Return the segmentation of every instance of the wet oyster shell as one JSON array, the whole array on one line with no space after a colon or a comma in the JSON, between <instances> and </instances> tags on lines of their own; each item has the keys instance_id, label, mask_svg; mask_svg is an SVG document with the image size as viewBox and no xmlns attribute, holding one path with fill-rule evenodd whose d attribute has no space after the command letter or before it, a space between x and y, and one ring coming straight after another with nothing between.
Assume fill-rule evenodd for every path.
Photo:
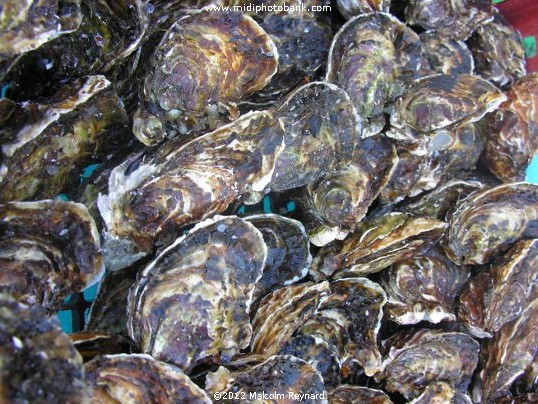
<instances>
[{"instance_id":1,"label":"wet oyster shell","mask_svg":"<svg viewBox=\"0 0 538 404\"><path fill-rule=\"evenodd\" d=\"M329 392L329 403L334 404L391 404L393 403L387 395L383 391L371 388L360 386L343 384Z\"/></svg>"},{"instance_id":2,"label":"wet oyster shell","mask_svg":"<svg viewBox=\"0 0 538 404\"><path fill-rule=\"evenodd\" d=\"M429 384L421 395L408 403L411 404L472 404L472 400L468 395L458 391L448 384L443 382L434 382Z\"/></svg>"},{"instance_id":3,"label":"wet oyster shell","mask_svg":"<svg viewBox=\"0 0 538 404\"><path fill-rule=\"evenodd\" d=\"M385 104L401 94L410 82L417 77L420 61L420 42L418 36L411 30L390 14L382 13L370 13L350 19L339 31L335 36L329 52L326 77L327 82L334 83L346 90L356 107L360 117L364 120L364 136L379 133L386 124L383 112Z\"/></svg>"},{"instance_id":4,"label":"wet oyster shell","mask_svg":"<svg viewBox=\"0 0 538 404\"><path fill-rule=\"evenodd\" d=\"M360 275L378 272L394 263L413 256L422 250L426 249L439 240L447 227L446 223L433 219L414 217L399 212L395 212L361 222L354 233L350 234L345 240L331 243L321 249L315 257L310 274L316 279L323 279L331 277L338 278L354 275Z\"/></svg>"},{"instance_id":5,"label":"wet oyster shell","mask_svg":"<svg viewBox=\"0 0 538 404\"><path fill-rule=\"evenodd\" d=\"M336 4L339 12L347 19L349 19L353 17L361 14L365 14L375 12L384 12L388 13L390 9L391 4L391 0L337 0Z\"/></svg>"},{"instance_id":6,"label":"wet oyster shell","mask_svg":"<svg viewBox=\"0 0 538 404\"><path fill-rule=\"evenodd\" d=\"M488 263L493 254L498 254L507 250L520 238L538 238L535 227L538 219L538 185L522 182L506 184L475 191L466 198L457 203L450 218L448 231L443 241L443 247L448 257L456 264L483 264Z\"/></svg>"},{"instance_id":7,"label":"wet oyster shell","mask_svg":"<svg viewBox=\"0 0 538 404\"><path fill-rule=\"evenodd\" d=\"M491 1L487 0L409 0L406 10L406 19L408 24L414 25L418 25L425 29L433 29L440 33L443 37L459 39L466 39L479 27L493 18L493 9Z\"/></svg>"},{"instance_id":8,"label":"wet oyster shell","mask_svg":"<svg viewBox=\"0 0 538 404\"><path fill-rule=\"evenodd\" d=\"M0 81L2 81L15 62L24 54L39 47L46 42L77 29L81 22L80 0L59 1L55 0L4 0L0 12Z\"/></svg>"},{"instance_id":9,"label":"wet oyster shell","mask_svg":"<svg viewBox=\"0 0 538 404\"><path fill-rule=\"evenodd\" d=\"M538 151L538 130L535 124L536 111L538 106L538 73L533 73L516 81L506 93L508 99L495 112L488 116L487 121L489 125L489 134L487 139L485 156L488 167L493 174L503 182L524 181L526 175L525 171L532 158Z\"/></svg>"},{"instance_id":10,"label":"wet oyster shell","mask_svg":"<svg viewBox=\"0 0 538 404\"><path fill-rule=\"evenodd\" d=\"M381 372L376 375L376 380L384 380L387 391L398 392L408 399L419 396L432 381L443 381L461 392L465 392L470 384L471 377L477 365L478 360L479 344L465 333L434 330L419 330L408 332L401 332L394 335L383 343L389 350L383 362Z\"/></svg>"},{"instance_id":11,"label":"wet oyster shell","mask_svg":"<svg viewBox=\"0 0 538 404\"><path fill-rule=\"evenodd\" d=\"M516 80L525 76L526 72L525 53L523 48L521 35L505 20L499 12L496 12L493 20L479 27L469 41L469 46L473 54L476 65L476 72L486 79L501 87L509 86Z\"/></svg>"},{"instance_id":12,"label":"wet oyster shell","mask_svg":"<svg viewBox=\"0 0 538 404\"><path fill-rule=\"evenodd\" d=\"M1 145L0 187L0 202L51 198L62 192L71 180L79 181L77 168L96 158L103 158L107 154L113 152L127 136L127 117L122 102L110 87L111 83L103 76L91 76L65 85L54 95L39 102L28 102L21 104L18 113L12 115L15 122L10 119L4 122L0 132L10 131L9 140ZM16 117L24 113L25 120ZM17 129L8 129L13 123Z\"/></svg>"},{"instance_id":13,"label":"wet oyster shell","mask_svg":"<svg viewBox=\"0 0 538 404\"><path fill-rule=\"evenodd\" d=\"M18 300L31 305L36 304L52 310L57 309L67 296L73 293L80 292L100 279L104 269L99 237L94 220L90 216L84 205L71 202L45 200L37 202L16 202L0 205L0 292L8 293Z\"/></svg>"},{"instance_id":14,"label":"wet oyster shell","mask_svg":"<svg viewBox=\"0 0 538 404\"><path fill-rule=\"evenodd\" d=\"M383 272L381 276L381 285L388 295L388 301L384 311L387 318L400 324L415 324L421 321L436 323L445 320L455 321L456 317L453 311L454 301L460 289L470 276L469 268L455 266L439 249L433 248L422 254L395 264L388 270Z\"/></svg>"},{"instance_id":15,"label":"wet oyster shell","mask_svg":"<svg viewBox=\"0 0 538 404\"><path fill-rule=\"evenodd\" d=\"M234 110L234 103L264 87L276 72L278 65L278 50L268 34L250 17L240 12L220 12L216 13L202 11L185 16L172 25L158 46L151 60L151 69L145 78L141 106L134 116L133 131L136 137L146 145L155 145L173 134L166 129L168 121L173 123L177 132L184 133L194 130L217 129L220 114L238 117Z\"/></svg>"},{"instance_id":16,"label":"wet oyster shell","mask_svg":"<svg viewBox=\"0 0 538 404\"><path fill-rule=\"evenodd\" d=\"M146 154L142 153L126 161L114 169L109 178L108 195L99 195L98 202L99 210L107 227L104 246L108 269L115 270L126 267L151 251L155 240L165 231L173 232L185 225L193 223L225 210L233 201L249 191L262 191L270 182L276 160L283 147L283 128L269 111L248 113L236 121L219 129L185 143L180 137L165 143L159 148Z\"/></svg>"},{"instance_id":17,"label":"wet oyster shell","mask_svg":"<svg viewBox=\"0 0 538 404\"><path fill-rule=\"evenodd\" d=\"M43 308L35 306L31 307L16 301L9 295L0 294L0 372L2 376L0 380L0 402L56 402L75 403L84 402L86 398L86 391L82 359L67 335L63 333L57 319L49 319Z\"/></svg>"},{"instance_id":18,"label":"wet oyster shell","mask_svg":"<svg viewBox=\"0 0 538 404\"><path fill-rule=\"evenodd\" d=\"M472 74L474 69L474 62L473 55L464 41L447 38L442 36L436 31L431 30L425 32L420 35L422 58L420 72L421 76L425 76L437 74L455 75L464 74Z\"/></svg>"},{"instance_id":19,"label":"wet oyster shell","mask_svg":"<svg viewBox=\"0 0 538 404\"><path fill-rule=\"evenodd\" d=\"M235 353L249 345L252 332L249 315L255 285L261 277L267 256L267 249L261 233L251 224L236 217L216 217L197 224L187 235L179 238L141 271L129 294L128 319L128 334L143 352L150 354L157 359L172 363L188 373L197 365L204 362L227 363Z\"/></svg>"},{"instance_id":20,"label":"wet oyster shell","mask_svg":"<svg viewBox=\"0 0 538 404\"><path fill-rule=\"evenodd\" d=\"M90 403L115 402L152 402L167 403L182 402L210 404L212 402L205 392L190 380L179 368L154 359L150 355L138 354L121 354L100 356L85 364L86 380L91 393Z\"/></svg>"}]
</instances>

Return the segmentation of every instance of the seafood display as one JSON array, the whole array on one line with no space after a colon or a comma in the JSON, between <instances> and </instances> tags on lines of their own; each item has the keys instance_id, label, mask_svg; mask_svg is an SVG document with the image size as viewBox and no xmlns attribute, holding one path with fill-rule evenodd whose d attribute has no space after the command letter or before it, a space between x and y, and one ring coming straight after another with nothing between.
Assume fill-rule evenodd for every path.
<instances>
[{"instance_id":1,"label":"seafood display","mask_svg":"<svg viewBox=\"0 0 538 404\"><path fill-rule=\"evenodd\" d=\"M521 36L487 0L95 0L0 0L0 402L243 403L492 404L537 402L538 375L538 185L525 181L527 166L538 153L538 73L527 74Z\"/></svg>"}]
</instances>

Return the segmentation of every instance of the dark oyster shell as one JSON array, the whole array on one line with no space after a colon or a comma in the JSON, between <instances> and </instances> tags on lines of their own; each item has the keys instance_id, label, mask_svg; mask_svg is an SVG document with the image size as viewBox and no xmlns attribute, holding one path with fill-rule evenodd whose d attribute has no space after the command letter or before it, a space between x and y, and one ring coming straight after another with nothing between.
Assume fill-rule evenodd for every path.
<instances>
[{"instance_id":1,"label":"dark oyster shell","mask_svg":"<svg viewBox=\"0 0 538 404\"><path fill-rule=\"evenodd\" d=\"M473 55L467 46L464 41L447 38L442 36L436 31L431 30L425 32L420 35L422 58L420 73L423 76L438 74L454 75L463 74L472 74L474 69L474 64Z\"/></svg>"},{"instance_id":2,"label":"dark oyster shell","mask_svg":"<svg viewBox=\"0 0 538 404\"><path fill-rule=\"evenodd\" d=\"M393 404L389 397L383 391L366 387L342 384L333 390L329 392L329 402L332 404Z\"/></svg>"},{"instance_id":3,"label":"dark oyster shell","mask_svg":"<svg viewBox=\"0 0 538 404\"><path fill-rule=\"evenodd\" d=\"M409 402L409 404L472 404L472 400L468 395L458 391L448 384L443 382L433 382L429 384L421 395L415 399Z\"/></svg>"},{"instance_id":4,"label":"dark oyster shell","mask_svg":"<svg viewBox=\"0 0 538 404\"><path fill-rule=\"evenodd\" d=\"M220 12L216 13L202 11L185 16L173 24L158 46L151 60L151 69L145 78L141 107L134 115L133 131L137 138L146 145L155 145L174 134L166 129L168 121L173 123L177 133L185 133L193 130L216 129L220 119L219 114L223 113L238 117L233 104L265 86L276 72L278 65L278 50L268 35L251 17L239 12Z\"/></svg>"},{"instance_id":5,"label":"dark oyster shell","mask_svg":"<svg viewBox=\"0 0 538 404\"><path fill-rule=\"evenodd\" d=\"M126 337L99 332L87 331L81 331L69 334L69 337L85 362L102 355L119 354L129 352L131 348L130 341Z\"/></svg>"},{"instance_id":6,"label":"dark oyster shell","mask_svg":"<svg viewBox=\"0 0 538 404\"><path fill-rule=\"evenodd\" d=\"M0 202L51 198L63 191L70 181L79 181L77 169L97 157L103 159L109 153L114 152L127 135L127 117L122 102L110 87L111 83L102 76L91 76L64 85L54 96L42 100L42 103L30 102L19 105L11 104L10 118L3 120L0 130L8 138L1 146L0 186L2 190L0 194ZM4 105L3 109L9 101L1 99L0 104Z\"/></svg>"},{"instance_id":7,"label":"dark oyster shell","mask_svg":"<svg viewBox=\"0 0 538 404\"><path fill-rule=\"evenodd\" d=\"M0 380L0 402L56 402L75 403L84 402L86 398L86 387L84 383L84 374L81 356L74 347L68 336L63 333L57 320L47 318L46 312L40 307L30 307L16 301L8 295L0 294L0 372L2 376Z\"/></svg>"},{"instance_id":8,"label":"dark oyster shell","mask_svg":"<svg viewBox=\"0 0 538 404\"><path fill-rule=\"evenodd\" d=\"M532 158L538 151L538 129L535 122L538 105L538 73L533 73L518 80L506 93L508 99L500 106L498 110L488 116L487 121L489 125L489 134L487 139L485 156L488 167L493 174L503 182L525 181L525 171Z\"/></svg>"},{"instance_id":9,"label":"dark oyster shell","mask_svg":"<svg viewBox=\"0 0 538 404\"><path fill-rule=\"evenodd\" d=\"M537 238L536 225L538 218L538 185L523 182L506 184L475 191L466 198L457 203L450 218L448 232L443 242L443 246L448 257L456 264L486 264L493 255L508 250L519 238Z\"/></svg>"},{"instance_id":10,"label":"dark oyster shell","mask_svg":"<svg viewBox=\"0 0 538 404\"><path fill-rule=\"evenodd\" d=\"M454 387L461 392L465 392L470 383L472 375L477 365L478 360L479 344L466 334L457 332L448 332L436 330L419 330L414 332L403 332L395 334L388 340L383 342L389 351L384 360L381 372L375 376L377 380L384 380L387 391L398 392L408 399L419 396L432 381L442 381Z\"/></svg>"},{"instance_id":11,"label":"dark oyster shell","mask_svg":"<svg viewBox=\"0 0 538 404\"><path fill-rule=\"evenodd\" d=\"M167 403L182 402L210 404L212 402L204 391L195 384L177 367L155 360L150 355L137 354L123 355L109 355L98 357L85 364L86 380L91 393L90 402L152 402Z\"/></svg>"},{"instance_id":12,"label":"dark oyster shell","mask_svg":"<svg viewBox=\"0 0 538 404\"><path fill-rule=\"evenodd\" d=\"M415 324L421 321L428 321L434 323L447 319L453 321L457 319L453 311L454 301L460 289L469 277L470 273L466 267L459 267L454 264L439 250L432 248L426 252L393 265L389 270L382 272L381 285L388 295L388 301L384 311L388 318L400 324Z\"/></svg>"},{"instance_id":13,"label":"dark oyster shell","mask_svg":"<svg viewBox=\"0 0 538 404\"><path fill-rule=\"evenodd\" d=\"M37 202L16 202L0 205L0 292L8 293L17 299L31 305L37 304L51 310L57 309L67 296L73 293L80 292L100 279L104 271L103 258L101 253L99 236L94 222L84 205L71 202L44 200Z\"/></svg>"},{"instance_id":14,"label":"dark oyster shell","mask_svg":"<svg viewBox=\"0 0 538 404\"><path fill-rule=\"evenodd\" d=\"M426 249L441 238L447 226L446 223L434 219L416 218L399 212L395 212L361 222L356 231L348 236L344 241L334 242L322 248L314 259L310 274L317 279L324 279L329 277L340 278L353 275L360 275L378 272L394 263L413 256L422 250Z\"/></svg>"},{"instance_id":15,"label":"dark oyster shell","mask_svg":"<svg viewBox=\"0 0 538 404\"><path fill-rule=\"evenodd\" d=\"M375 12L389 12L391 0L337 0L336 4L339 11L347 20L353 17L361 14L365 14Z\"/></svg>"}]
</instances>

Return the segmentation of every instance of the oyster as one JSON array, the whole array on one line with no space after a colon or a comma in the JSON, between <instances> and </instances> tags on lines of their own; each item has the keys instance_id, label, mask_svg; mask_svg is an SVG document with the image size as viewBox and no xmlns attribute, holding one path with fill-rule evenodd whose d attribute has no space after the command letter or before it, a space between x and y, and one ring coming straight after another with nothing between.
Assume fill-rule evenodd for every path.
<instances>
[{"instance_id":1,"label":"oyster","mask_svg":"<svg viewBox=\"0 0 538 404\"><path fill-rule=\"evenodd\" d=\"M121 355L112 355L100 356L85 364L86 380L91 394L90 403L115 402L150 402L169 403L182 402L210 404L212 402L204 391L195 384L177 367L156 360L149 355L139 354Z\"/></svg>"},{"instance_id":2,"label":"oyster","mask_svg":"<svg viewBox=\"0 0 538 404\"><path fill-rule=\"evenodd\" d=\"M49 319L45 311L40 307L31 307L16 301L8 295L0 294L0 375L0 402L59 402L72 403L83 402L86 398L86 391L82 359L68 337L61 330L59 322L55 319Z\"/></svg>"},{"instance_id":3,"label":"oyster","mask_svg":"<svg viewBox=\"0 0 538 404\"><path fill-rule=\"evenodd\" d=\"M215 129L222 120L218 115L228 115L237 118L234 103L264 87L276 72L278 65L278 52L276 46L265 31L250 17L239 12L223 12L215 13L202 11L184 17L175 22L162 39L151 60L151 68L145 78L141 105L133 119L133 133L145 145L155 145L176 133L184 133L194 130Z\"/></svg>"},{"instance_id":4,"label":"oyster","mask_svg":"<svg viewBox=\"0 0 538 404\"><path fill-rule=\"evenodd\" d=\"M329 402L332 404L393 404L389 397L383 391L366 387L342 384L333 390L329 392Z\"/></svg>"},{"instance_id":5,"label":"oyster","mask_svg":"<svg viewBox=\"0 0 538 404\"><path fill-rule=\"evenodd\" d=\"M255 285L261 277L267 254L267 249L261 233L251 224L236 217L217 217L199 223L186 235L179 238L167 248L139 274L137 281L130 291L128 311L128 330L130 338L144 351L157 359L172 363L188 373L197 365L204 362L227 363L236 352L249 346L252 332L249 315Z\"/></svg>"},{"instance_id":6,"label":"oyster","mask_svg":"<svg viewBox=\"0 0 538 404\"><path fill-rule=\"evenodd\" d=\"M432 29L438 32L444 37L459 39L467 39L477 28L493 19L493 8L490 0L409 0L406 10L406 18L408 23L412 25L418 25L425 29Z\"/></svg>"},{"instance_id":7,"label":"oyster","mask_svg":"<svg viewBox=\"0 0 538 404\"><path fill-rule=\"evenodd\" d=\"M326 81L336 84L346 90L356 107L360 117L364 120L364 136L376 134L382 130L386 123L383 111L385 104L393 100L402 93L408 84L417 77L420 61L420 42L418 36L411 30L394 17L385 13L370 13L350 19L338 32L335 36L329 52L326 77Z\"/></svg>"},{"instance_id":8,"label":"oyster","mask_svg":"<svg viewBox=\"0 0 538 404\"><path fill-rule=\"evenodd\" d=\"M233 373L222 367L215 373L209 373L207 377L206 390L212 395L227 391L234 402L243 403L274 403L303 401L313 403L327 403L327 393L324 386L323 379L317 371L309 364L303 360L290 355L275 355L268 358L262 363L249 368L244 371Z\"/></svg>"},{"instance_id":9,"label":"oyster","mask_svg":"<svg viewBox=\"0 0 538 404\"><path fill-rule=\"evenodd\" d=\"M453 75L466 74L472 74L474 69L474 62L473 55L464 41L447 38L442 36L436 31L431 30L425 32L420 35L422 58L420 72L421 76L425 76L437 74Z\"/></svg>"},{"instance_id":10,"label":"oyster","mask_svg":"<svg viewBox=\"0 0 538 404\"><path fill-rule=\"evenodd\" d=\"M432 381L444 382L461 392L465 392L470 384L471 377L477 365L478 360L479 344L465 333L434 330L420 330L412 332L402 332L395 334L383 343L387 348L388 352L384 359L381 371L375 376L376 380L384 380L387 391L398 392L408 399L418 397Z\"/></svg>"},{"instance_id":11,"label":"oyster","mask_svg":"<svg viewBox=\"0 0 538 404\"><path fill-rule=\"evenodd\" d=\"M460 296L460 304L458 314L459 319L470 329L473 334L479 337L491 337L492 333L498 331L507 323L519 317L527 304L532 300L538 298L538 239L520 241L490 268L486 273L482 273L471 279Z\"/></svg>"},{"instance_id":12,"label":"oyster","mask_svg":"<svg viewBox=\"0 0 538 404\"><path fill-rule=\"evenodd\" d=\"M472 400L468 395L458 391L448 384L443 382L433 382L427 386L423 393L418 397L409 402L409 404L472 404Z\"/></svg>"},{"instance_id":13,"label":"oyster","mask_svg":"<svg viewBox=\"0 0 538 404\"><path fill-rule=\"evenodd\" d=\"M388 295L388 301L384 311L389 319L400 324L415 324L421 321L428 321L434 323L438 323L443 320L455 321L456 317L453 311L454 301L460 289L469 277L469 270L464 267L459 267L454 264L439 250L432 248L422 254L395 264L389 270L382 272L381 285Z\"/></svg>"},{"instance_id":14,"label":"oyster","mask_svg":"<svg viewBox=\"0 0 538 404\"><path fill-rule=\"evenodd\" d=\"M16 202L0 205L0 289L1 293L8 293L17 299L31 305L37 304L52 310L57 308L68 295L81 291L100 279L104 270L99 237L94 221L89 215L84 205L68 202L45 200L37 202Z\"/></svg>"},{"instance_id":15,"label":"oyster","mask_svg":"<svg viewBox=\"0 0 538 404\"><path fill-rule=\"evenodd\" d=\"M309 249L308 237L303 225L298 221L282 216L274 214L260 214L242 218L251 223L261 232L267 248L267 258L262 276L255 288L254 295L254 300L258 300L269 293L281 287L295 283L306 276L312 260Z\"/></svg>"},{"instance_id":16,"label":"oyster","mask_svg":"<svg viewBox=\"0 0 538 404\"><path fill-rule=\"evenodd\" d=\"M516 80L521 78L526 75L525 56L521 36L502 16L499 12L495 12L493 20L479 27L469 41L469 46L473 54L476 65L476 71L484 78L501 87L509 86Z\"/></svg>"},{"instance_id":17,"label":"oyster","mask_svg":"<svg viewBox=\"0 0 538 404\"><path fill-rule=\"evenodd\" d=\"M283 149L283 128L270 112L255 112L245 115L234 122L219 129L185 143L180 137L165 143L159 148L146 154L142 153L124 162L113 170L109 178L108 195L99 195L98 206L107 228L105 239L105 257L108 269L115 270L125 267L152 251L154 241L166 230L172 231L185 225L193 223L225 210L230 203L249 191L263 191L271 179L276 159Z\"/></svg>"},{"instance_id":18,"label":"oyster","mask_svg":"<svg viewBox=\"0 0 538 404\"><path fill-rule=\"evenodd\" d=\"M488 167L492 173L504 182L524 181L525 177L525 171L532 158L538 151L538 130L534 122L538 105L538 73L533 73L516 81L506 93L508 99L493 113L488 117L489 133L486 144L486 151L485 156Z\"/></svg>"},{"instance_id":19,"label":"oyster","mask_svg":"<svg viewBox=\"0 0 538 404\"><path fill-rule=\"evenodd\" d=\"M357 15L375 12L389 12L391 4L391 0L337 0L336 4L339 11L347 20Z\"/></svg>"},{"instance_id":20,"label":"oyster","mask_svg":"<svg viewBox=\"0 0 538 404\"><path fill-rule=\"evenodd\" d=\"M537 238L536 225L538 218L538 185L522 182L489 187L473 192L465 199L458 201L450 218L448 231L443 241L443 247L448 257L456 264L483 264L488 263L493 254L498 254L507 250L517 241L521 238Z\"/></svg>"},{"instance_id":21,"label":"oyster","mask_svg":"<svg viewBox=\"0 0 538 404\"><path fill-rule=\"evenodd\" d=\"M345 240L331 243L321 249L314 259L310 274L316 279L323 279L331 277L338 278L354 275L361 275L378 272L394 263L411 257L434 244L441 238L447 226L446 223L434 219L416 218L399 212L395 212L361 222L354 233L350 234Z\"/></svg>"},{"instance_id":22,"label":"oyster","mask_svg":"<svg viewBox=\"0 0 538 404\"><path fill-rule=\"evenodd\" d=\"M63 191L73 178L76 168L88 163L93 158L103 158L109 153L113 152L127 137L127 117L121 101L110 87L111 83L102 76L92 76L64 85L55 95L43 100L42 103L29 102L13 107L10 118L4 121L0 132L7 132L8 140L1 145L0 188L0 203L8 201L51 198Z\"/></svg>"}]
</instances>

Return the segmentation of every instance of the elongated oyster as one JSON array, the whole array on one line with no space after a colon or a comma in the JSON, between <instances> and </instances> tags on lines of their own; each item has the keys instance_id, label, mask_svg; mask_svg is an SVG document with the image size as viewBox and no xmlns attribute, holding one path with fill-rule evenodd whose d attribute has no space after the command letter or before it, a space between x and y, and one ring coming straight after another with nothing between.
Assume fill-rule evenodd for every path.
<instances>
[{"instance_id":1,"label":"elongated oyster","mask_svg":"<svg viewBox=\"0 0 538 404\"><path fill-rule=\"evenodd\" d=\"M419 330L408 332L401 332L394 335L383 343L388 348L388 354L384 359L381 372L376 375L376 380L384 380L387 391L398 392L408 399L419 396L432 381L442 381L454 387L461 392L465 392L470 383L472 375L477 365L478 360L479 344L466 334L457 332L448 332L436 330Z\"/></svg>"},{"instance_id":2,"label":"elongated oyster","mask_svg":"<svg viewBox=\"0 0 538 404\"><path fill-rule=\"evenodd\" d=\"M262 233L264 241L267 247L267 258L262 276L255 288L254 295L254 300L258 300L269 293L281 287L295 283L307 275L312 259L309 248L309 240L303 225L298 221L282 216L274 214L261 214L242 218L251 223Z\"/></svg>"},{"instance_id":3,"label":"elongated oyster","mask_svg":"<svg viewBox=\"0 0 538 404\"><path fill-rule=\"evenodd\" d=\"M390 141L380 135L376 135L358 141L351 160L343 160L335 168L322 178L316 182L311 183L307 186L303 203L311 216L307 221L307 225L311 242L319 247L327 244L336 238L341 239L356 227L366 214L369 207L390 179L398 161L396 150Z\"/></svg>"},{"instance_id":4,"label":"elongated oyster","mask_svg":"<svg viewBox=\"0 0 538 404\"><path fill-rule=\"evenodd\" d=\"M506 93L508 99L493 113L488 117L489 135L487 139L485 156L488 167L492 173L504 182L523 181L525 177L525 171L532 158L538 151L538 130L534 122L538 105L538 73L533 73L516 81Z\"/></svg>"},{"instance_id":5,"label":"elongated oyster","mask_svg":"<svg viewBox=\"0 0 538 404\"><path fill-rule=\"evenodd\" d=\"M361 386L340 384L337 388L329 392L329 402L332 404L394 404L390 399L383 391L371 388Z\"/></svg>"},{"instance_id":6,"label":"elongated oyster","mask_svg":"<svg viewBox=\"0 0 538 404\"><path fill-rule=\"evenodd\" d=\"M538 185L522 182L489 187L473 192L466 198L457 203L449 221L449 228L443 246L448 257L457 264L486 264L493 255L508 250L519 238L537 238L536 225L538 218Z\"/></svg>"},{"instance_id":7,"label":"elongated oyster","mask_svg":"<svg viewBox=\"0 0 538 404\"><path fill-rule=\"evenodd\" d=\"M205 392L195 384L177 367L156 360L149 355L139 354L121 355L112 355L100 356L85 364L86 380L91 393L90 398L90 403L115 402L148 402L171 403L182 402L210 404L212 402Z\"/></svg>"},{"instance_id":8,"label":"elongated oyster","mask_svg":"<svg viewBox=\"0 0 538 404\"><path fill-rule=\"evenodd\" d=\"M32 50L53 39L77 29L81 22L80 0L69 0L65 1L51 0L3 0L0 12L0 81L3 81L6 74L12 66L23 54Z\"/></svg>"},{"instance_id":9,"label":"elongated oyster","mask_svg":"<svg viewBox=\"0 0 538 404\"><path fill-rule=\"evenodd\" d=\"M474 64L473 55L467 46L464 41L447 38L442 36L434 30L424 32L420 35L422 58L420 72L422 76L437 74L457 75L460 74L472 74L474 69Z\"/></svg>"},{"instance_id":10,"label":"elongated oyster","mask_svg":"<svg viewBox=\"0 0 538 404\"><path fill-rule=\"evenodd\" d=\"M31 307L15 301L10 295L0 294L0 375L0 402L58 402L73 403L84 402L86 395L82 359L67 336L61 330L58 320L48 318L46 312L40 307Z\"/></svg>"},{"instance_id":11,"label":"elongated oyster","mask_svg":"<svg viewBox=\"0 0 538 404\"><path fill-rule=\"evenodd\" d=\"M461 287L469 277L469 270L464 267L459 267L454 264L439 250L432 248L424 253L396 264L382 274L381 285L388 295L388 301L384 311L388 318L400 324L415 324L421 321L436 323L446 319L453 321L457 319L453 311L454 301Z\"/></svg>"},{"instance_id":12,"label":"elongated oyster","mask_svg":"<svg viewBox=\"0 0 538 404\"><path fill-rule=\"evenodd\" d=\"M500 259L496 261L487 272L479 274L471 279L461 295L458 315L459 319L478 337L491 336L494 332L498 331L507 323L518 318L531 300L538 298L538 239L520 241Z\"/></svg>"},{"instance_id":13,"label":"elongated oyster","mask_svg":"<svg viewBox=\"0 0 538 404\"><path fill-rule=\"evenodd\" d=\"M410 0L406 9L406 18L408 23L412 25L418 25L426 29L433 29L439 32L444 37L460 39L466 39L480 26L493 18L493 8L490 0Z\"/></svg>"},{"instance_id":14,"label":"elongated oyster","mask_svg":"<svg viewBox=\"0 0 538 404\"><path fill-rule=\"evenodd\" d=\"M147 154L141 154L123 163L112 171L109 180L109 195L99 195L98 206L107 228L105 249L107 268L114 270L127 266L152 250L153 242L163 231L190 224L225 210L229 204L250 190L262 191L270 181L276 159L283 147L283 129L270 112L255 112L244 116L232 123L186 143L180 138L169 141L156 150Z\"/></svg>"},{"instance_id":15,"label":"elongated oyster","mask_svg":"<svg viewBox=\"0 0 538 404\"><path fill-rule=\"evenodd\" d=\"M523 49L521 36L502 16L499 12L495 12L493 20L479 27L469 41L469 46L473 54L476 65L476 70L478 74L495 84L501 87L509 86L516 80L525 76L526 72L525 61L525 54Z\"/></svg>"},{"instance_id":16,"label":"elongated oyster","mask_svg":"<svg viewBox=\"0 0 538 404\"><path fill-rule=\"evenodd\" d=\"M194 366L203 362L227 363L236 352L249 346L252 330L249 319L249 308L252 301L255 285L261 277L267 254L267 249L261 233L251 224L236 217L217 217L199 223L186 235L178 239L166 249L140 273L137 281L130 291L128 313L128 333L142 351L156 358L176 365L189 374Z\"/></svg>"},{"instance_id":17,"label":"elongated oyster","mask_svg":"<svg viewBox=\"0 0 538 404\"><path fill-rule=\"evenodd\" d=\"M99 237L95 224L84 205L68 202L45 200L37 202L16 202L0 205L0 292L10 294L17 299L28 304L37 304L49 309L56 309L68 295L81 291L100 279L104 270Z\"/></svg>"},{"instance_id":18,"label":"elongated oyster","mask_svg":"<svg viewBox=\"0 0 538 404\"><path fill-rule=\"evenodd\" d=\"M347 20L357 15L375 12L389 12L391 0L337 0L336 4L339 11Z\"/></svg>"},{"instance_id":19,"label":"elongated oyster","mask_svg":"<svg viewBox=\"0 0 538 404\"><path fill-rule=\"evenodd\" d=\"M147 145L156 145L174 132L167 130L167 122L174 123L176 132L184 133L192 130L215 129L220 119L219 114L234 114L234 103L265 86L276 72L278 64L278 52L276 46L265 31L250 17L241 12L199 12L184 17L177 21L164 36L152 58L152 67L145 79L141 107L134 115L133 132L141 142Z\"/></svg>"},{"instance_id":20,"label":"elongated oyster","mask_svg":"<svg viewBox=\"0 0 538 404\"><path fill-rule=\"evenodd\" d=\"M378 272L394 263L412 257L420 251L429 247L441 238L447 226L446 223L434 219L416 218L399 212L395 212L361 222L354 233L350 234L345 240L331 243L321 249L314 259L310 274L317 279L324 279L330 277L340 278L352 275L360 275Z\"/></svg>"},{"instance_id":21,"label":"elongated oyster","mask_svg":"<svg viewBox=\"0 0 538 404\"><path fill-rule=\"evenodd\" d=\"M109 87L111 83L102 76L91 76L63 86L61 90L41 103L33 102L23 103L17 113L12 115L15 122L7 119L0 131L11 131L9 127L13 124L18 128L7 135L10 139L1 145L0 188L0 202L20 200L51 198L62 191L72 178L75 168L88 162L91 158L100 157L114 149L126 136L126 131L121 130L122 126L127 129L127 117L121 101ZM24 115L25 119L20 119L19 113Z\"/></svg>"},{"instance_id":22,"label":"elongated oyster","mask_svg":"<svg viewBox=\"0 0 538 404\"><path fill-rule=\"evenodd\" d=\"M507 394L511 386L517 378L524 374L535 363L538 352L538 335L536 331L538 318L538 299L534 299L525 308L517 319L505 325L499 332L495 334L486 347L487 354L484 367L480 374L480 384L476 385L473 394L474 401L493 402L497 399Z\"/></svg>"},{"instance_id":23,"label":"elongated oyster","mask_svg":"<svg viewBox=\"0 0 538 404\"><path fill-rule=\"evenodd\" d=\"M383 109L386 103L401 95L407 85L417 77L420 61L420 42L418 36L411 30L394 17L385 13L370 13L350 19L334 37L329 53L326 77L326 81L337 84L347 91L355 105L360 116L364 121L365 136L378 133L385 127L385 119L383 115Z\"/></svg>"},{"instance_id":24,"label":"elongated oyster","mask_svg":"<svg viewBox=\"0 0 538 404\"><path fill-rule=\"evenodd\" d=\"M409 404L472 404L472 400L468 395L458 391L448 384L444 382L433 382L428 385L422 394L418 397L409 402Z\"/></svg>"}]
</instances>

